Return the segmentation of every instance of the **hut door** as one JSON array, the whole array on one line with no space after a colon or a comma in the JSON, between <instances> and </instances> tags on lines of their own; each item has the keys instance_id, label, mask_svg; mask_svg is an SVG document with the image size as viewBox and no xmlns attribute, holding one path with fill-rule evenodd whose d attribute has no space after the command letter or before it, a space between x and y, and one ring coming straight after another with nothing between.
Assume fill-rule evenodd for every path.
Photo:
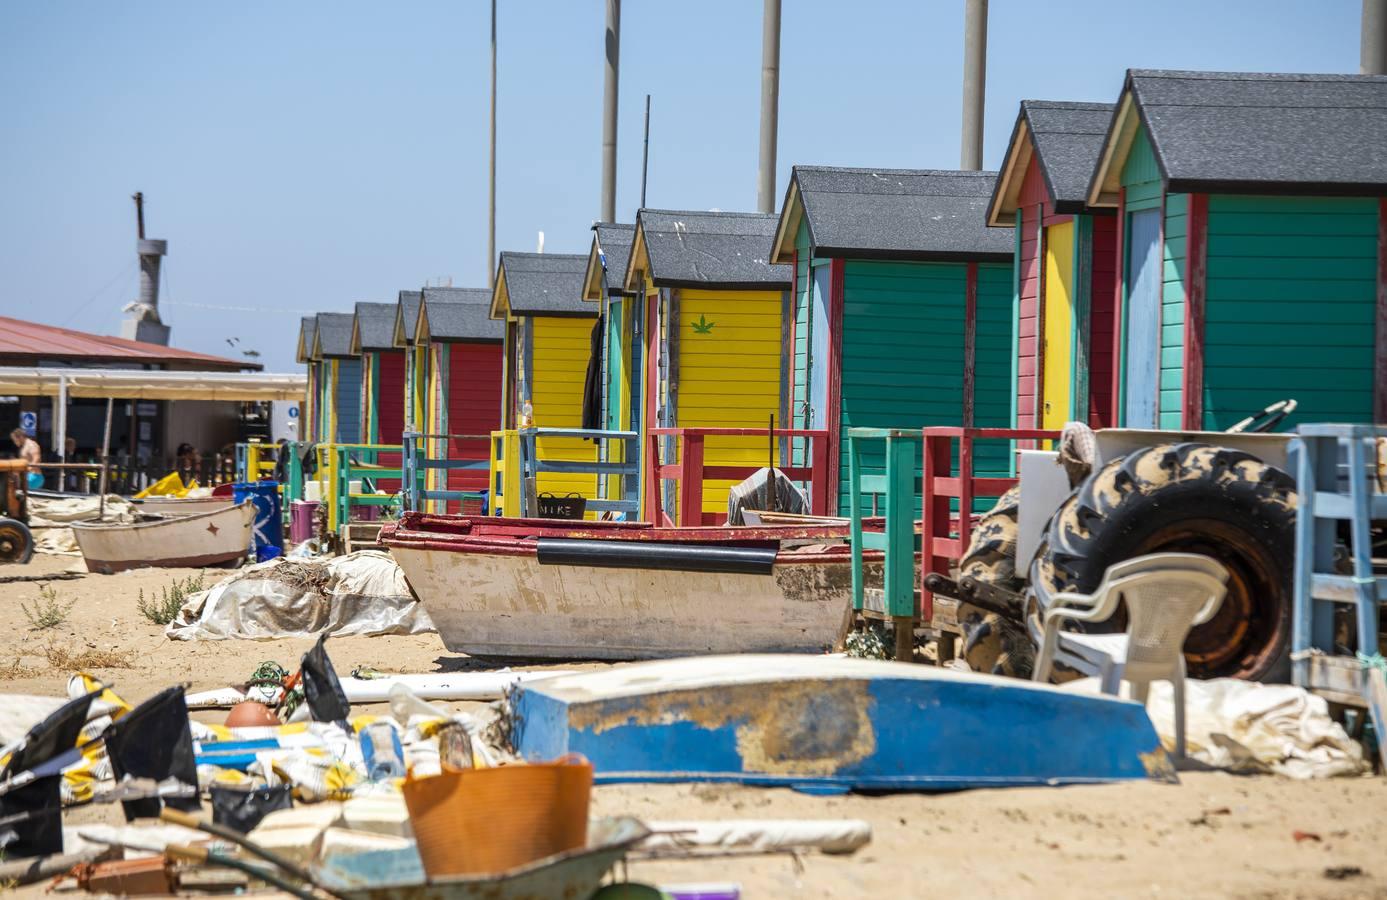
<instances>
[{"instance_id":1,"label":"hut door","mask_svg":"<svg viewBox=\"0 0 1387 900\"><path fill-rule=\"evenodd\" d=\"M812 429L826 429L829 418L827 407L828 357L829 326L827 309L830 292L830 266L826 263L812 270L812 292L809 358L809 408L805 427Z\"/></svg>"},{"instance_id":2,"label":"hut door","mask_svg":"<svg viewBox=\"0 0 1387 900\"><path fill-rule=\"evenodd\" d=\"M1073 221L1049 226L1046 230L1045 279L1043 350L1043 407L1041 428L1060 429L1071 417L1073 306Z\"/></svg>"},{"instance_id":3,"label":"hut door","mask_svg":"<svg viewBox=\"0 0 1387 900\"><path fill-rule=\"evenodd\" d=\"M1125 355L1125 409L1124 426L1131 428L1157 428L1156 404L1159 355L1159 331L1161 294L1160 210L1150 209L1129 214L1129 238L1126 279L1128 287L1127 314L1124 343Z\"/></svg>"}]
</instances>

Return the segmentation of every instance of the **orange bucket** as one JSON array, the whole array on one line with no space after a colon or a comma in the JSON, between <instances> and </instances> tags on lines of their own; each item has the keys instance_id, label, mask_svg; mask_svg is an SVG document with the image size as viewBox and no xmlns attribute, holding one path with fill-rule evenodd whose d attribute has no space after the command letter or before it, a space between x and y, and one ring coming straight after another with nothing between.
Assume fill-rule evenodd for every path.
<instances>
[{"instance_id":1,"label":"orange bucket","mask_svg":"<svg viewBox=\"0 0 1387 900\"><path fill-rule=\"evenodd\" d=\"M558 853L585 847L593 774L592 764L580 756L570 756L550 763L516 764L491 768L463 770L445 766L442 774L418 779L406 777L403 792L425 872L431 878L448 875L486 875L500 873Z\"/></svg>"}]
</instances>

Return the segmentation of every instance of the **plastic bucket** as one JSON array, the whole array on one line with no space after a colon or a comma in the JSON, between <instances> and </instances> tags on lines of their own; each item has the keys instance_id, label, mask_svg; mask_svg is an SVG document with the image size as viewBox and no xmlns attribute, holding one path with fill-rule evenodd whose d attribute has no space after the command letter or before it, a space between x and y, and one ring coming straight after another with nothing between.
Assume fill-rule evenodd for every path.
<instances>
[{"instance_id":1,"label":"plastic bucket","mask_svg":"<svg viewBox=\"0 0 1387 900\"><path fill-rule=\"evenodd\" d=\"M292 544L297 545L312 539L314 535L315 518L321 502L312 500L294 500L291 504L290 529L290 539Z\"/></svg>"},{"instance_id":2,"label":"plastic bucket","mask_svg":"<svg viewBox=\"0 0 1387 900\"><path fill-rule=\"evenodd\" d=\"M443 774L418 779L406 777L403 791L424 869L428 876L497 874L555 854L586 846L589 807L594 770L587 760L574 755L552 763L516 764L493 768L461 770L445 767Z\"/></svg>"},{"instance_id":3,"label":"plastic bucket","mask_svg":"<svg viewBox=\"0 0 1387 900\"><path fill-rule=\"evenodd\" d=\"M283 527L278 482L263 480L251 483L237 483L233 485L233 501L239 504L250 498L255 507L255 516L252 534L251 550L258 552L261 547L272 547L283 548Z\"/></svg>"}]
</instances>

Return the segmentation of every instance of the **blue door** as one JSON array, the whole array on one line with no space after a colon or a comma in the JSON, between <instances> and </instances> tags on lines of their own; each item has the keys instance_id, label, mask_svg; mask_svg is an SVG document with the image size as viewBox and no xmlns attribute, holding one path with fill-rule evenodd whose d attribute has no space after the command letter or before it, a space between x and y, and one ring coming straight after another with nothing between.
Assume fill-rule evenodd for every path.
<instances>
[{"instance_id":1,"label":"blue door","mask_svg":"<svg viewBox=\"0 0 1387 900\"><path fill-rule=\"evenodd\" d=\"M337 428L336 441L343 443L357 443L361 441L361 417L362 363L360 359L339 359L338 367L337 395L335 399L337 414Z\"/></svg>"},{"instance_id":2,"label":"blue door","mask_svg":"<svg viewBox=\"0 0 1387 900\"><path fill-rule=\"evenodd\" d=\"M1124 426L1131 428L1156 428L1158 424L1157 408L1160 346L1160 320L1162 281L1160 239L1160 209L1132 212L1128 218L1128 253L1126 279L1128 287L1125 347L1125 407Z\"/></svg>"}]
</instances>

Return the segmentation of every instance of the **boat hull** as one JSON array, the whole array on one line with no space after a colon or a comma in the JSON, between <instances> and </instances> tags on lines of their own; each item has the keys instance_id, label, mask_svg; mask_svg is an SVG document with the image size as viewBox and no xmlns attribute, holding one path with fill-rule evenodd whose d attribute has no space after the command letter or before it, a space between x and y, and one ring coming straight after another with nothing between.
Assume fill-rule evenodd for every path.
<instances>
[{"instance_id":1,"label":"boat hull","mask_svg":"<svg viewBox=\"0 0 1387 900\"><path fill-rule=\"evenodd\" d=\"M1098 783L1138 779L1174 781L1174 771L1142 704L1001 677L903 663L830 657L744 656L665 660L537 680L518 685L509 702L514 714L513 741L520 756L537 761L577 752L592 762L598 783L716 781L781 786L822 793L859 789L932 791L985 787Z\"/></svg>"},{"instance_id":2,"label":"boat hull","mask_svg":"<svg viewBox=\"0 0 1387 900\"><path fill-rule=\"evenodd\" d=\"M838 645L851 623L851 554L820 549L771 551L765 572L700 571L695 569L544 563L531 536L433 535L427 540L407 526L386 529L381 535L430 615L448 650L483 656L633 660L692 655L755 652L821 653ZM605 536L623 543L688 546L673 529L651 529L646 532L627 530ZM575 532L549 527L538 532L558 538ZM604 533L586 526L582 532L590 540Z\"/></svg>"},{"instance_id":3,"label":"boat hull","mask_svg":"<svg viewBox=\"0 0 1387 900\"><path fill-rule=\"evenodd\" d=\"M189 516L128 524L73 523L73 534L90 571L105 574L146 567L203 567L227 564L246 556L251 544L255 507L248 501L240 505Z\"/></svg>"}]
</instances>

